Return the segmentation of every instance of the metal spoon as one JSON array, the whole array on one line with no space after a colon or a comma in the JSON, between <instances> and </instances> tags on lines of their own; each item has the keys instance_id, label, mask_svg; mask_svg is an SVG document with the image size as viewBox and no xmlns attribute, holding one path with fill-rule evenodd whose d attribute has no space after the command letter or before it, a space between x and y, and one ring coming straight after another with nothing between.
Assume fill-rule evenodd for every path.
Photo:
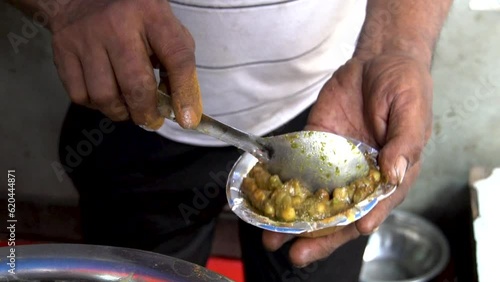
<instances>
[{"instance_id":1,"label":"metal spoon","mask_svg":"<svg viewBox=\"0 0 500 282\"><path fill-rule=\"evenodd\" d=\"M357 146L346 138L330 133L315 131L303 131L268 137L258 137L229 126L203 114L196 131L213 137L247 152L257 158L259 162L264 163L272 174L277 174L284 181L294 178L299 179L312 191L323 188L330 192L336 187L346 186L352 181L367 173L369 169L368 162ZM176 122L170 96L158 89L159 102L158 107L162 116Z\"/></svg>"}]
</instances>

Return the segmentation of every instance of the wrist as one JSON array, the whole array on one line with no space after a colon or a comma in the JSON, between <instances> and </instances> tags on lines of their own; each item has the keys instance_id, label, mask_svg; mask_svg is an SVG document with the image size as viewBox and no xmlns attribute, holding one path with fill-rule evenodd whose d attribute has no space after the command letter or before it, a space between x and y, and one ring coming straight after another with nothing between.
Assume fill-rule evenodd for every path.
<instances>
[{"instance_id":1,"label":"wrist","mask_svg":"<svg viewBox=\"0 0 500 282\"><path fill-rule=\"evenodd\" d=\"M41 0L8 0L9 4L21 11L26 15L32 18L32 20L52 32L57 24L59 18L63 16L66 10L66 6L74 1Z\"/></svg>"},{"instance_id":2,"label":"wrist","mask_svg":"<svg viewBox=\"0 0 500 282\"><path fill-rule=\"evenodd\" d=\"M389 55L395 55L408 57L420 62L429 68L431 67L433 52L433 44L417 35L406 34L401 36L388 34L387 36L380 36L383 38L369 40L365 40L361 37L352 56L364 61L366 61L378 56Z\"/></svg>"},{"instance_id":3,"label":"wrist","mask_svg":"<svg viewBox=\"0 0 500 282\"><path fill-rule=\"evenodd\" d=\"M381 0L369 0L366 9L366 16L354 55L362 60L368 60L376 56L397 54L406 56L421 62L430 68L436 42L451 4L452 0L404 0L399 1Z\"/></svg>"},{"instance_id":4,"label":"wrist","mask_svg":"<svg viewBox=\"0 0 500 282\"><path fill-rule=\"evenodd\" d=\"M50 14L50 17L46 28L53 33L68 24L68 14L71 9L70 8L76 5L80 1L61 1L49 0L45 3L50 3L54 9ZM64 4L58 3L60 2L64 2Z\"/></svg>"}]
</instances>

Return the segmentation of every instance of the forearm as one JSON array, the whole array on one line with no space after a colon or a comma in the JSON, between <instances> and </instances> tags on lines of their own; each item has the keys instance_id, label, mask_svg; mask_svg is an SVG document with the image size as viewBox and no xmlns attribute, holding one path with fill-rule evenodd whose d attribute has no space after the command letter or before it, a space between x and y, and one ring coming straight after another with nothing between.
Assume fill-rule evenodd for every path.
<instances>
[{"instance_id":1,"label":"forearm","mask_svg":"<svg viewBox=\"0 0 500 282\"><path fill-rule=\"evenodd\" d=\"M369 58L375 55L390 53L406 54L421 60L430 67L434 48L451 5L452 0L368 0L366 18L357 45L354 56L361 58Z\"/></svg>"}]
</instances>

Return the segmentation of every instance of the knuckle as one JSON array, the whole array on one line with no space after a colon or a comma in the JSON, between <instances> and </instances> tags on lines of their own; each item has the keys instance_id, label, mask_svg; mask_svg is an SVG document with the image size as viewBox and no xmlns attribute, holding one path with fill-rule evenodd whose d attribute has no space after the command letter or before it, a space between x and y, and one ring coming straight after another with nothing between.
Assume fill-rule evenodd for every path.
<instances>
[{"instance_id":1,"label":"knuckle","mask_svg":"<svg viewBox=\"0 0 500 282\"><path fill-rule=\"evenodd\" d=\"M109 111L112 115L119 116L125 115L128 114L127 108L125 106L122 102L117 99L114 100L114 101L109 104Z\"/></svg>"},{"instance_id":2,"label":"knuckle","mask_svg":"<svg viewBox=\"0 0 500 282\"><path fill-rule=\"evenodd\" d=\"M52 45L53 57L53 62L57 69L59 69L62 67L63 55L63 46L61 42L60 35L59 37L56 33L53 37L51 45Z\"/></svg>"},{"instance_id":3,"label":"knuckle","mask_svg":"<svg viewBox=\"0 0 500 282\"><path fill-rule=\"evenodd\" d=\"M90 97L91 103L99 107L106 107L110 106L113 102L115 100L113 95L109 94L99 93L100 94L91 95Z\"/></svg>"},{"instance_id":4,"label":"knuckle","mask_svg":"<svg viewBox=\"0 0 500 282\"><path fill-rule=\"evenodd\" d=\"M336 243L335 238L330 238L330 240L326 240L320 241L318 243L319 251L316 255L316 259L320 259L329 256L336 248Z\"/></svg>"},{"instance_id":5,"label":"knuckle","mask_svg":"<svg viewBox=\"0 0 500 282\"><path fill-rule=\"evenodd\" d=\"M61 46L62 46L64 41L60 33L56 33L52 36L52 40L51 44L54 51L57 52Z\"/></svg>"},{"instance_id":6,"label":"knuckle","mask_svg":"<svg viewBox=\"0 0 500 282\"><path fill-rule=\"evenodd\" d=\"M156 87L156 82L151 78L147 76L143 76L143 78L131 83L127 83L127 85L123 88L128 89L123 93L127 100L127 104L133 107L137 107L145 102L154 98L155 91Z\"/></svg>"},{"instance_id":7,"label":"knuckle","mask_svg":"<svg viewBox=\"0 0 500 282\"><path fill-rule=\"evenodd\" d=\"M170 64L169 68L180 69L184 69L194 67L195 59L194 48L185 42L180 40L175 40L170 44L166 45L163 49L162 54Z\"/></svg>"},{"instance_id":8,"label":"knuckle","mask_svg":"<svg viewBox=\"0 0 500 282\"><path fill-rule=\"evenodd\" d=\"M79 93L75 93L75 91L70 91L69 94L70 100L74 103L80 105L87 105L89 102L88 96L80 94Z\"/></svg>"},{"instance_id":9,"label":"knuckle","mask_svg":"<svg viewBox=\"0 0 500 282\"><path fill-rule=\"evenodd\" d=\"M129 119L129 115L127 111L125 110L126 111L115 112L113 111L107 114L112 121L124 121Z\"/></svg>"},{"instance_id":10,"label":"knuckle","mask_svg":"<svg viewBox=\"0 0 500 282\"><path fill-rule=\"evenodd\" d=\"M420 161L421 155L424 149L426 141L423 139L419 142L415 142L409 152L409 160L410 164L414 164Z\"/></svg>"},{"instance_id":11,"label":"knuckle","mask_svg":"<svg viewBox=\"0 0 500 282\"><path fill-rule=\"evenodd\" d=\"M196 45L193 37L188 29L183 25L181 25L182 32L184 33L184 37L185 37L187 41L187 45L194 51L196 47Z\"/></svg>"}]
</instances>

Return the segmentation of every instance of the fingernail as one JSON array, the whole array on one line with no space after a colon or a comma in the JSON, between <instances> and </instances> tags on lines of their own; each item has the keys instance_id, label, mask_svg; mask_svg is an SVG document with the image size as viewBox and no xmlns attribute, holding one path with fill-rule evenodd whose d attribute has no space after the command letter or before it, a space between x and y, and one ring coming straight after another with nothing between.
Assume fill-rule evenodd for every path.
<instances>
[{"instance_id":1,"label":"fingernail","mask_svg":"<svg viewBox=\"0 0 500 282\"><path fill-rule=\"evenodd\" d=\"M379 227L377 227L373 229L372 232L371 232L368 234L365 235L369 235L368 236L373 234L376 233L379 229Z\"/></svg>"},{"instance_id":2,"label":"fingernail","mask_svg":"<svg viewBox=\"0 0 500 282\"><path fill-rule=\"evenodd\" d=\"M193 108L189 106L188 107L182 108L182 121L185 128L193 128L195 125L196 113L195 113Z\"/></svg>"},{"instance_id":3,"label":"fingernail","mask_svg":"<svg viewBox=\"0 0 500 282\"><path fill-rule=\"evenodd\" d=\"M165 121L165 118L161 116L159 116L151 123L150 127L154 128L156 130L160 129L163 125Z\"/></svg>"},{"instance_id":4,"label":"fingernail","mask_svg":"<svg viewBox=\"0 0 500 282\"><path fill-rule=\"evenodd\" d=\"M129 115L128 111L125 111L121 116L122 119L125 120L129 119L130 117L130 113Z\"/></svg>"},{"instance_id":5,"label":"fingernail","mask_svg":"<svg viewBox=\"0 0 500 282\"><path fill-rule=\"evenodd\" d=\"M308 266L310 264L305 264L301 265L294 265L295 268L304 268Z\"/></svg>"},{"instance_id":6,"label":"fingernail","mask_svg":"<svg viewBox=\"0 0 500 282\"><path fill-rule=\"evenodd\" d=\"M403 181L408 167L408 163L406 159L402 156L399 156L396 162L395 166L395 170L398 181L398 185L400 185Z\"/></svg>"},{"instance_id":7,"label":"fingernail","mask_svg":"<svg viewBox=\"0 0 500 282\"><path fill-rule=\"evenodd\" d=\"M155 131L159 129L163 124L164 122L164 118L160 116L155 119L153 119L149 116L148 116L144 125L141 125L142 128L148 131Z\"/></svg>"},{"instance_id":8,"label":"fingernail","mask_svg":"<svg viewBox=\"0 0 500 282\"><path fill-rule=\"evenodd\" d=\"M151 129L148 127L144 125L139 125L139 127L145 130L150 132L154 132L156 130Z\"/></svg>"}]
</instances>

